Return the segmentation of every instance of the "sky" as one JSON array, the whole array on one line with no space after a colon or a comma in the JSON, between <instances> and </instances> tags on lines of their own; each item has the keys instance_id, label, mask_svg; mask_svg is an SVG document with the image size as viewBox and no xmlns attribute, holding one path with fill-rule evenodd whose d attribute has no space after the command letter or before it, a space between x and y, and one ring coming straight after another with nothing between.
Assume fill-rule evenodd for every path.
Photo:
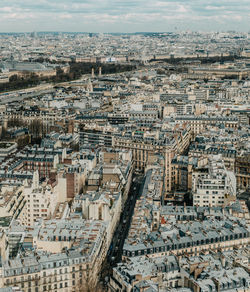
<instances>
[{"instance_id":1,"label":"sky","mask_svg":"<svg viewBox=\"0 0 250 292\"><path fill-rule=\"evenodd\" d=\"M179 1L167 0L80 0L0 0L0 32L17 32L50 31L86 32L161 32L190 30L195 31L224 31L233 30L246 32L250 30L250 0L181 0Z\"/></svg>"}]
</instances>

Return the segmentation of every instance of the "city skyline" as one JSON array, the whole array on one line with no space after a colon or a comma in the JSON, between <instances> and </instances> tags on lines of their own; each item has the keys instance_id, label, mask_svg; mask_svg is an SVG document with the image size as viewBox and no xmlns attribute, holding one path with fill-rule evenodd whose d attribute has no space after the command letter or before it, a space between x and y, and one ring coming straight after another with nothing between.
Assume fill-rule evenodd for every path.
<instances>
[{"instance_id":1,"label":"city skyline","mask_svg":"<svg viewBox=\"0 0 250 292\"><path fill-rule=\"evenodd\" d=\"M113 33L118 32L130 33L144 31L152 32L179 31L183 30L204 31L226 31L230 30L241 31L247 31L249 26L250 9L248 0L242 0L240 4L235 0L229 1L224 0L219 3L216 1L178 1L144 1L140 0L132 1L116 1L112 0L100 1L81 1L77 0L67 1L56 1L50 2L46 0L42 0L34 2L29 0L20 2L15 0L9 1L5 0L0 2L0 32L18 32L41 31L95 32L103 33L108 32Z\"/></svg>"},{"instance_id":2,"label":"city skyline","mask_svg":"<svg viewBox=\"0 0 250 292\"><path fill-rule=\"evenodd\" d=\"M44 21L53 32L46 32L44 27L29 26L30 33L0 33L0 292L187 292L250 292L249 256L250 250L250 67L250 32L236 32L227 28L227 32L190 32L187 27L182 32L156 33L145 32L150 26L145 26L142 33L98 33L56 32L45 9L49 4L44 0L37 10L44 11ZM61 12L55 6L50 15L59 16ZM90 25L85 31L94 32ZM19 8L29 10L30 5ZM64 10L68 9L66 0Z\"/></svg>"}]
</instances>

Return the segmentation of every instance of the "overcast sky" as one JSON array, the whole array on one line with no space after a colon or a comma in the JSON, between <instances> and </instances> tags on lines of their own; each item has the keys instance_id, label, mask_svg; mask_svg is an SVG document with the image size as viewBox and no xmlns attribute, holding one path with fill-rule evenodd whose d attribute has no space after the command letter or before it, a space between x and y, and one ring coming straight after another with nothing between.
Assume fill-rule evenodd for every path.
<instances>
[{"instance_id":1,"label":"overcast sky","mask_svg":"<svg viewBox=\"0 0 250 292\"><path fill-rule=\"evenodd\" d=\"M0 32L18 32L41 31L64 31L87 32L106 32L173 31L188 30L201 31L225 31L229 30L244 31L250 31L250 0L181 0L179 1L163 0L77 0L0 0Z\"/></svg>"}]
</instances>

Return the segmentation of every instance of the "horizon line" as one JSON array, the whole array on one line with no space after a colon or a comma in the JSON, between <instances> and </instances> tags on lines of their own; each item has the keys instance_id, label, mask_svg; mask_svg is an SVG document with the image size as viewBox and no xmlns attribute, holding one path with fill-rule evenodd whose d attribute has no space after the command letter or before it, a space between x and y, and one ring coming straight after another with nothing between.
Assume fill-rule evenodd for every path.
<instances>
[{"instance_id":1,"label":"horizon line","mask_svg":"<svg viewBox=\"0 0 250 292\"><path fill-rule=\"evenodd\" d=\"M13 31L9 31L1 32L0 30L0 34L16 34L35 33L65 33L84 34L139 34L154 33L158 34L171 33L189 33L187 32L194 33L240 33L249 34L250 32L250 31L246 32L247 31L237 30L233 30L221 31L215 30L207 31L191 30L189 29L185 31L172 30L168 31L144 31L124 32L105 32L77 31L71 31L47 30L35 31L37 30L29 31L19 31L21 32Z\"/></svg>"}]
</instances>

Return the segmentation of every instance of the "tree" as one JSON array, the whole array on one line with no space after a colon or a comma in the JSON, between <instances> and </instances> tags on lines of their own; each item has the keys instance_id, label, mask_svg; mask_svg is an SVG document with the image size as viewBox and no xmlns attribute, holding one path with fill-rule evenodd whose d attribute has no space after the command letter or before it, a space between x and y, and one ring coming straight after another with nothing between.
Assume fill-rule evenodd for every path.
<instances>
[{"instance_id":1,"label":"tree","mask_svg":"<svg viewBox=\"0 0 250 292\"><path fill-rule=\"evenodd\" d=\"M77 292L102 292L104 291L103 287L99 281L95 281L87 275L89 275L89 273L87 273L85 279L80 278L78 281L78 284L75 290Z\"/></svg>"},{"instance_id":2,"label":"tree","mask_svg":"<svg viewBox=\"0 0 250 292\"><path fill-rule=\"evenodd\" d=\"M22 119L16 117L12 117L14 118L9 119L7 123L8 128L11 127L20 127L24 125L24 123Z\"/></svg>"},{"instance_id":3,"label":"tree","mask_svg":"<svg viewBox=\"0 0 250 292\"><path fill-rule=\"evenodd\" d=\"M29 125L29 130L30 134L34 137L33 138L37 139L38 138L44 137L44 136L46 132L46 128L42 121L38 120L33 120Z\"/></svg>"},{"instance_id":4,"label":"tree","mask_svg":"<svg viewBox=\"0 0 250 292\"><path fill-rule=\"evenodd\" d=\"M23 136L25 137L20 138L17 140L17 144L19 149L25 147L23 146L29 145L30 141L30 136L28 135Z\"/></svg>"}]
</instances>

